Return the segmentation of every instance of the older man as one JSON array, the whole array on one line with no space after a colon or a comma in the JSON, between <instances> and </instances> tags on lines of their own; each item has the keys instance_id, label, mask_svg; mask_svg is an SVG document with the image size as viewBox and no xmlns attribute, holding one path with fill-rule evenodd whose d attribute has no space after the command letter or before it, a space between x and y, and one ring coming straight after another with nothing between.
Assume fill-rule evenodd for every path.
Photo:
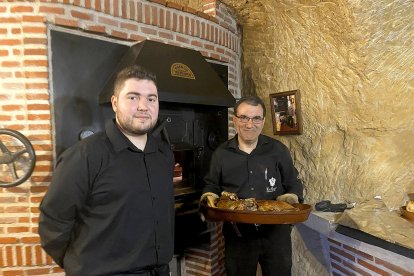
<instances>
[{"instance_id":1,"label":"older man","mask_svg":"<svg viewBox=\"0 0 414 276\"><path fill-rule=\"evenodd\" d=\"M237 135L217 148L213 154L209 171L204 179L205 185L201 200L210 199L206 202L214 202L214 198L218 198L222 191L236 193L239 198L276 199L292 203L302 201L303 187L288 150L281 142L261 134L264 124L266 112L265 106L262 100L255 96L251 96L239 99L234 109L233 122L237 131ZM261 264L263 276L280 275L291 275L291 225L272 225L236 224L224 223L223 232L225 239L225 263L227 276L256 276L257 263Z\"/></svg>"}]
</instances>

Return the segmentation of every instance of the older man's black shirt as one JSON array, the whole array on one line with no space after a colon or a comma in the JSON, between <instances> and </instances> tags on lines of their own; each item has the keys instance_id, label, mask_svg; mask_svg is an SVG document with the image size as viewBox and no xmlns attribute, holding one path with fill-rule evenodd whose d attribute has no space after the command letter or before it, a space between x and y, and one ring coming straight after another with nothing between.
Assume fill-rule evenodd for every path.
<instances>
[{"instance_id":1,"label":"older man's black shirt","mask_svg":"<svg viewBox=\"0 0 414 276\"><path fill-rule=\"evenodd\" d=\"M297 195L302 202L303 198L303 188L302 183L298 177L298 173L293 164L288 148L280 142L267 136L263 135L259 136L256 148L249 154L242 151L238 148L237 135L236 136L220 145L213 153L208 174L204 178L205 185L203 192L211 192L219 195L223 191L235 193L241 198L251 198L271 200L275 200L277 196L287 193L293 193Z\"/></svg>"},{"instance_id":2,"label":"older man's black shirt","mask_svg":"<svg viewBox=\"0 0 414 276\"><path fill-rule=\"evenodd\" d=\"M137 271L149 266L168 264L173 255L174 231L174 205L173 178L174 156L168 145L149 135L144 151L137 149L119 130L111 120L106 125L105 133L96 134L81 141L67 150L58 158L51 185L40 206L39 232L43 249L64 269L67 275L113 275Z\"/></svg>"}]
</instances>

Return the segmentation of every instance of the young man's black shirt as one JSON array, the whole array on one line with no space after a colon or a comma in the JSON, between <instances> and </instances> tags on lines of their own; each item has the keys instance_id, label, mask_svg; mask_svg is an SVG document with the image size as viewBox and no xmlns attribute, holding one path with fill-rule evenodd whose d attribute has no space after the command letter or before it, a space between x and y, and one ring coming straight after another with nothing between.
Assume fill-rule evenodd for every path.
<instances>
[{"instance_id":1,"label":"young man's black shirt","mask_svg":"<svg viewBox=\"0 0 414 276\"><path fill-rule=\"evenodd\" d=\"M40 213L39 231L42 247L60 266L64 267L67 275L111 275L135 271L148 266L168 264L173 255L174 225L174 203L173 180L174 156L168 145L149 134L146 146L143 151L138 149L122 134L113 121L106 123L106 131L86 138L67 150L58 158L51 185L40 206Z\"/></svg>"}]
</instances>

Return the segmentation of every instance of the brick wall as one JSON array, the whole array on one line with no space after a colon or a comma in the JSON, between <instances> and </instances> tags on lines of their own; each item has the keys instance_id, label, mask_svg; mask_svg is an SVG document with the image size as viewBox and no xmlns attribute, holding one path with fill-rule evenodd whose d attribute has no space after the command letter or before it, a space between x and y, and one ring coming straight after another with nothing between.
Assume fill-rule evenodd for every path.
<instances>
[{"instance_id":1,"label":"brick wall","mask_svg":"<svg viewBox=\"0 0 414 276\"><path fill-rule=\"evenodd\" d=\"M35 1L14 1L2 2L0 6L0 127L18 130L28 138L34 146L37 162L33 173L28 181L16 187L0 189L0 275L48 275L62 272L44 252L40 247L37 233L38 215L38 206L50 182L53 169L53 137L50 92L48 29L58 27L78 33L96 35L131 43L149 39L199 50L205 57L225 63L229 66L229 89L235 97L240 97L240 60L241 56L240 43L241 36L236 22L224 5L218 3L214 0L205 0L203 7L205 12L182 6L171 1L155 0L151 1L137 0L64 0L57 1L47 0ZM219 242L212 249L221 246ZM5 173L1 168L0 173Z\"/></svg>"},{"instance_id":2,"label":"brick wall","mask_svg":"<svg viewBox=\"0 0 414 276\"><path fill-rule=\"evenodd\" d=\"M328 238L330 262L332 275L338 276L341 275L362 275L366 276L375 275L379 275L388 276L395 275L414 276L414 268L408 269L393 263L384 260L380 257L376 256L375 252L364 252L342 243L334 239Z\"/></svg>"},{"instance_id":3,"label":"brick wall","mask_svg":"<svg viewBox=\"0 0 414 276\"><path fill-rule=\"evenodd\" d=\"M188 248L185 253L183 262L184 266L184 275L189 276L207 276L211 275L218 276L225 276L224 257L224 238L221 233L222 229L222 223L210 223L211 234L210 239L210 244L206 244L205 247L192 248Z\"/></svg>"}]
</instances>

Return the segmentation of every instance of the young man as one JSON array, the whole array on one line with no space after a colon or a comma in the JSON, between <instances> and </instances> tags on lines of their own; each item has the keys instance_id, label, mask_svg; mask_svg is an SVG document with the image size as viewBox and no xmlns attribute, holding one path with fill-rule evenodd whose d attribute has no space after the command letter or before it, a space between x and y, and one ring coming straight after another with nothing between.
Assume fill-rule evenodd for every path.
<instances>
[{"instance_id":1,"label":"young man","mask_svg":"<svg viewBox=\"0 0 414 276\"><path fill-rule=\"evenodd\" d=\"M205 185L201 199L211 203L224 191L235 193L241 198L251 198L271 200L277 199L291 203L302 201L303 187L288 150L281 142L261 134L264 124L266 112L264 103L261 99L255 96L240 98L234 109L233 121L237 131L237 135L217 148L213 154L209 171L204 179ZM261 264L263 276L278 275L291 275L291 225L259 225L238 223L234 225L224 222L223 231L225 239L225 263L227 276L256 276L257 263Z\"/></svg>"},{"instance_id":2,"label":"young man","mask_svg":"<svg viewBox=\"0 0 414 276\"><path fill-rule=\"evenodd\" d=\"M115 113L115 119L106 123L105 132L93 135L79 142L67 150L58 158L51 185L40 206L39 234L43 248L59 265L65 269L66 275L158 275L165 276L170 274L168 264L173 255L174 225L174 201L173 182L174 156L168 145L150 134L157 121L159 109L158 95L155 76L140 66L134 66L123 69L117 76L114 86L114 93L111 99L112 107Z\"/></svg>"}]
</instances>

